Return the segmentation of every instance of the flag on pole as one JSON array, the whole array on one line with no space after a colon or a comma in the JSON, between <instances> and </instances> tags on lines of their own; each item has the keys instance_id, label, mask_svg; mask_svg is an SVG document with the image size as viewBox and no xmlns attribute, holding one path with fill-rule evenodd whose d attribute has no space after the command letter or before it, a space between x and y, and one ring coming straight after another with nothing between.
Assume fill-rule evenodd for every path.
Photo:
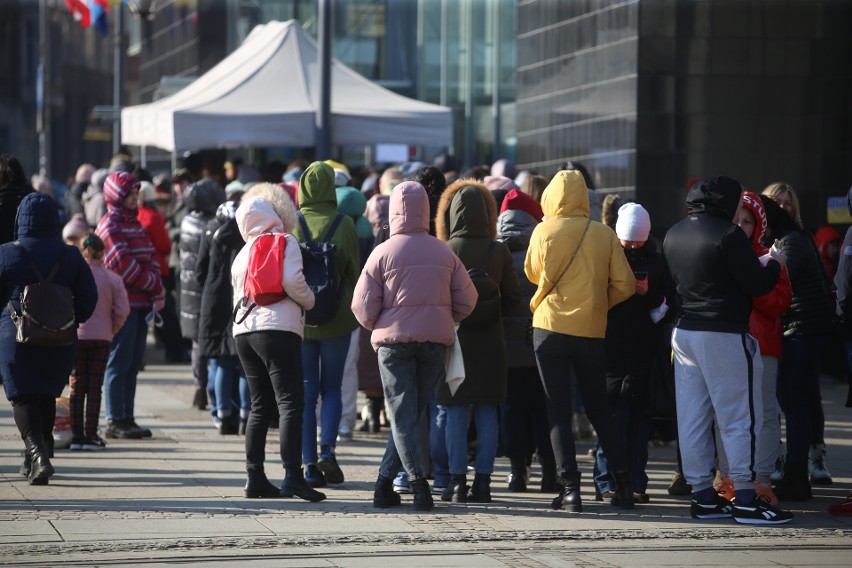
<instances>
[{"instance_id":1,"label":"flag on pole","mask_svg":"<svg viewBox=\"0 0 852 568\"><path fill-rule=\"evenodd\" d=\"M98 32L102 39L108 35L108 22L109 0L88 0L91 24Z\"/></svg>"},{"instance_id":2,"label":"flag on pole","mask_svg":"<svg viewBox=\"0 0 852 568\"><path fill-rule=\"evenodd\" d=\"M73 16L75 20L79 22L81 29L85 29L91 25L91 14L87 0L65 0L66 6Z\"/></svg>"}]
</instances>

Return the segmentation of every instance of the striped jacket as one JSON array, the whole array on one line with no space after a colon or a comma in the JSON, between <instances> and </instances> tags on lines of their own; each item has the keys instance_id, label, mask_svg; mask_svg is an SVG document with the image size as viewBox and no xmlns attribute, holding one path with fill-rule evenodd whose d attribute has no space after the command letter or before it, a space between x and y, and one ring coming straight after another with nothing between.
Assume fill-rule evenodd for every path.
<instances>
[{"instance_id":1,"label":"striped jacket","mask_svg":"<svg viewBox=\"0 0 852 568\"><path fill-rule=\"evenodd\" d=\"M105 245L103 264L121 277L127 292L131 309L140 308L151 308L152 299L163 294L163 289L159 265L156 259L156 252L144 229L137 219L137 211L126 209L120 199L111 199L109 192L105 191L107 203L107 214L100 220L95 232L103 241Z\"/></svg>"}]
</instances>

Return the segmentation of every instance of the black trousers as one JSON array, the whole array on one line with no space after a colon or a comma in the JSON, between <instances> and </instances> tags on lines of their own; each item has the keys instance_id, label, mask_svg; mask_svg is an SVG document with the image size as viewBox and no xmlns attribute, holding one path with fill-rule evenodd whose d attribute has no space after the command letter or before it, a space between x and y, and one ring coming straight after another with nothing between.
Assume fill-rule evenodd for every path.
<instances>
[{"instance_id":1,"label":"black trousers","mask_svg":"<svg viewBox=\"0 0 852 568\"><path fill-rule=\"evenodd\" d=\"M599 442L607 456L611 472L618 473L629 469L623 435L619 431L615 417L606 400L606 371L604 339L579 337L534 328L533 338L535 354L546 398L551 442L555 456L558 474L563 477L578 472L575 444L571 424L573 406L571 397L570 370L573 366L579 390L589 420L597 433Z\"/></svg>"},{"instance_id":2,"label":"black trousers","mask_svg":"<svg viewBox=\"0 0 852 568\"><path fill-rule=\"evenodd\" d=\"M22 396L11 399L14 420L23 439L30 435L42 438L47 444L47 438L52 436L53 427L56 413L56 406L55 397L42 395L32 395L30 396Z\"/></svg>"},{"instance_id":3,"label":"black trousers","mask_svg":"<svg viewBox=\"0 0 852 568\"><path fill-rule=\"evenodd\" d=\"M534 368L509 368L507 394L502 413L503 440L506 454L512 461L526 462L537 448L542 464L553 461L553 452L549 434L546 399L539 374L538 369Z\"/></svg>"},{"instance_id":4,"label":"black trousers","mask_svg":"<svg viewBox=\"0 0 852 568\"><path fill-rule=\"evenodd\" d=\"M237 351L248 381L251 399L251 411L247 421L245 439L247 468L262 467L265 460L265 445L269 425L276 415L276 407L279 418L279 439L281 460L285 468L300 468L302 453L302 423L304 407L304 389L301 350L301 338L294 333L283 331L259 331L235 336Z\"/></svg>"}]
</instances>

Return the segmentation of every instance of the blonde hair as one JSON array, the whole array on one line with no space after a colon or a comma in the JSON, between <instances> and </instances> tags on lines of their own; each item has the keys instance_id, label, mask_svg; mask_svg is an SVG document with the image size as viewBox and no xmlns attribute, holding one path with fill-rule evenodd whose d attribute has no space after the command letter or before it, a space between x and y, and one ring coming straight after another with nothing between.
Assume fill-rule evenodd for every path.
<instances>
[{"instance_id":1,"label":"blonde hair","mask_svg":"<svg viewBox=\"0 0 852 568\"><path fill-rule=\"evenodd\" d=\"M540 203L542 195L549 182L548 179L540 175L530 175L522 182L520 190Z\"/></svg>"},{"instance_id":2,"label":"blonde hair","mask_svg":"<svg viewBox=\"0 0 852 568\"><path fill-rule=\"evenodd\" d=\"M799 201L796 193L793 187L789 184L785 182L774 182L764 188L762 194L767 196L775 200L785 194L789 194L794 211L791 216L799 227L803 227L801 218Z\"/></svg>"}]
</instances>

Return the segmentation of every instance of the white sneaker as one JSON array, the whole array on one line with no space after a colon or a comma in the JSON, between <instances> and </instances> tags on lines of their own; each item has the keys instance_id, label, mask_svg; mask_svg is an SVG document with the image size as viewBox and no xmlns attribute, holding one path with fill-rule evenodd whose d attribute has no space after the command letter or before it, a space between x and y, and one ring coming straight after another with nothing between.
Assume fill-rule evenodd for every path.
<instances>
[{"instance_id":1,"label":"white sneaker","mask_svg":"<svg viewBox=\"0 0 852 568\"><path fill-rule=\"evenodd\" d=\"M825 465L825 461L826 451L825 444L811 445L808 466L809 474L811 483L815 485L831 485L833 481L830 473Z\"/></svg>"}]
</instances>

